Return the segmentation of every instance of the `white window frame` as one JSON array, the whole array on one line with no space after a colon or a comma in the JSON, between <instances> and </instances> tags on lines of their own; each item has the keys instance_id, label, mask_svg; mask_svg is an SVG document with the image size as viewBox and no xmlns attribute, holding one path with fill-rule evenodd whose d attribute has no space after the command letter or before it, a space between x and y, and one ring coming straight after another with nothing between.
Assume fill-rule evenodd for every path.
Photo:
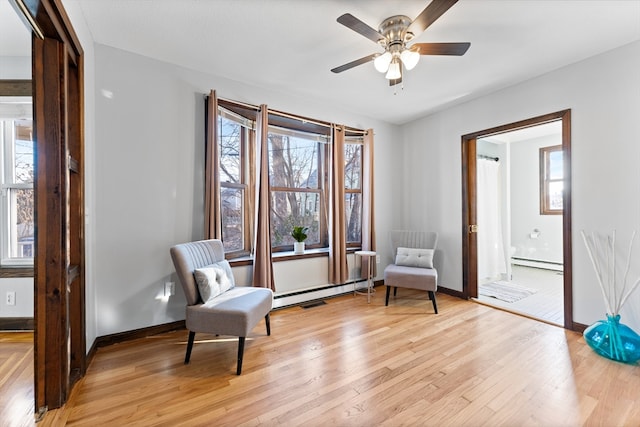
<instances>
[{"instance_id":1,"label":"white window frame","mask_svg":"<svg viewBox=\"0 0 640 427\"><path fill-rule=\"evenodd\" d=\"M11 190L34 189L33 184L17 183L13 182L13 173L15 154L15 144L13 130L13 120L32 120L32 106L30 97L0 97L0 228L0 245L0 267L33 267L34 257L22 258L12 257L10 235L16 231L12 229L12 218L16 214L10 210L15 209L15 205L11 203ZM32 253L36 248L32 247Z\"/></svg>"},{"instance_id":2,"label":"white window frame","mask_svg":"<svg viewBox=\"0 0 640 427\"><path fill-rule=\"evenodd\" d=\"M306 242L306 248L328 248L328 222L326 219L328 206L327 199L327 186L325 180L325 171L330 170L330 161L327 155L326 146L331 143L331 138L326 135L311 133L293 129L270 125L268 129L270 134L277 134L287 136L293 138L298 138L315 143L318 154L317 164L318 164L317 172L318 188L290 187L275 187L271 183L269 187L270 197L273 197L274 193L285 193L289 192L298 193L306 193L317 194L320 208L318 214L318 232L319 238L318 242ZM271 242L273 252L286 252L293 251L293 240L287 235L284 243L278 244ZM271 226L273 229L273 222Z\"/></svg>"},{"instance_id":3,"label":"white window frame","mask_svg":"<svg viewBox=\"0 0 640 427\"><path fill-rule=\"evenodd\" d=\"M359 136L357 137L349 137L345 138L345 156L346 154L346 147L349 145L356 145L360 147L360 167L358 180L359 184L359 188L346 188L346 176L345 177L345 196L353 194L359 195L361 204L360 209L359 239L356 241L349 240L349 232L346 233L346 243L348 248L357 247L361 247L362 243L362 220L364 197L363 192L363 188L364 146L363 137ZM345 226L348 227L349 223L348 218L346 218L346 210L345 213ZM345 210L346 208L346 201L345 199ZM346 175L346 169L344 174Z\"/></svg>"},{"instance_id":4,"label":"white window frame","mask_svg":"<svg viewBox=\"0 0 640 427\"><path fill-rule=\"evenodd\" d=\"M226 189L237 190L241 192L242 215L242 248L231 250L224 249L227 257L231 258L249 255L251 251L252 227L250 220L253 216L251 209L252 205L250 201L251 192L249 186L251 169L250 166L250 152L251 136L248 134L256 128L253 121L236 114L222 106L218 106L219 121L226 120L233 122L241 127L240 147L239 154L240 182L236 183L225 181L221 175L220 186L220 196L222 201L222 192ZM222 159L220 133L215 148L219 150L219 163ZM221 168L220 163L216 167ZM224 233L222 238L224 242Z\"/></svg>"}]
</instances>

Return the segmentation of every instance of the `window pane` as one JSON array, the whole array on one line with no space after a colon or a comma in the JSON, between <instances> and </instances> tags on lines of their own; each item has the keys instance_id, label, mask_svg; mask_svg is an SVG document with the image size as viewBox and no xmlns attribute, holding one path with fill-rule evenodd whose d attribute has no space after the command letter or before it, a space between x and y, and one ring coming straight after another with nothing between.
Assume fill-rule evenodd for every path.
<instances>
[{"instance_id":1,"label":"window pane","mask_svg":"<svg viewBox=\"0 0 640 427\"><path fill-rule=\"evenodd\" d=\"M362 154L362 149L361 145L355 144L345 144L345 189L360 189L361 187Z\"/></svg>"},{"instance_id":2,"label":"window pane","mask_svg":"<svg viewBox=\"0 0 640 427\"><path fill-rule=\"evenodd\" d=\"M563 210L563 182L561 181L549 182L548 192L549 202L549 209L554 210Z\"/></svg>"},{"instance_id":3,"label":"window pane","mask_svg":"<svg viewBox=\"0 0 640 427\"><path fill-rule=\"evenodd\" d=\"M271 186L275 187L296 188L319 188L318 169L319 142L270 132L268 136L269 144L269 177Z\"/></svg>"},{"instance_id":4,"label":"window pane","mask_svg":"<svg viewBox=\"0 0 640 427\"><path fill-rule=\"evenodd\" d=\"M549 179L554 180L563 178L563 153L560 149L560 151L553 151L549 152Z\"/></svg>"},{"instance_id":5,"label":"window pane","mask_svg":"<svg viewBox=\"0 0 640 427\"><path fill-rule=\"evenodd\" d=\"M32 120L18 120L14 122L14 135L15 141L13 177L15 183L33 183L34 173L34 147L32 135Z\"/></svg>"},{"instance_id":6,"label":"window pane","mask_svg":"<svg viewBox=\"0 0 640 427\"><path fill-rule=\"evenodd\" d=\"M347 243L357 243L361 242L361 219L362 213L361 194L357 193L350 193L345 196L346 226Z\"/></svg>"},{"instance_id":7,"label":"window pane","mask_svg":"<svg viewBox=\"0 0 640 427\"><path fill-rule=\"evenodd\" d=\"M295 192L271 191L271 234L272 246L292 245L294 241L290 234L294 226L305 226L309 227L308 236L306 242L309 246L320 242L319 230L320 206L320 194L316 192Z\"/></svg>"},{"instance_id":8,"label":"window pane","mask_svg":"<svg viewBox=\"0 0 640 427\"><path fill-rule=\"evenodd\" d=\"M241 164L241 138L242 126L238 123L232 121L224 117L220 116L219 127L220 173L220 178L221 182L239 183L242 182L241 175L242 171Z\"/></svg>"},{"instance_id":9,"label":"window pane","mask_svg":"<svg viewBox=\"0 0 640 427\"><path fill-rule=\"evenodd\" d=\"M244 221L243 220L244 216L243 212L244 208L243 203L243 189L227 188L222 187L221 192L222 218L222 239L224 243L224 248L226 252L236 251L244 249L243 238Z\"/></svg>"},{"instance_id":10,"label":"window pane","mask_svg":"<svg viewBox=\"0 0 640 427\"><path fill-rule=\"evenodd\" d=\"M34 230L34 189L11 189L9 194L11 202L10 225L10 257L15 258L33 258Z\"/></svg>"},{"instance_id":11,"label":"window pane","mask_svg":"<svg viewBox=\"0 0 640 427\"><path fill-rule=\"evenodd\" d=\"M542 147L539 149L540 157L540 215L558 215L562 214L563 206L563 179L564 175L563 170L563 151L561 145Z\"/></svg>"}]
</instances>

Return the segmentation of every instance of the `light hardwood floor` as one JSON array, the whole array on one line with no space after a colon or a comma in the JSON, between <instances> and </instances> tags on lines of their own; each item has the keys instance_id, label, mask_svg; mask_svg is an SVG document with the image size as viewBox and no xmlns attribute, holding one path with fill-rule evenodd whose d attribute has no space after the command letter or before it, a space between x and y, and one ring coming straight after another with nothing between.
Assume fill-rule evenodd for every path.
<instances>
[{"instance_id":1,"label":"light hardwood floor","mask_svg":"<svg viewBox=\"0 0 640 427\"><path fill-rule=\"evenodd\" d=\"M99 349L84 378L78 383L64 409L49 412L39 426L145 425L286 426L378 426L416 425L421 426L640 426L640 367L621 364L597 356L578 333L442 294L438 295L439 315L434 314L425 294L399 289L397 298L384 308L384 287L379 289L368 306L365 297L349 295L327 300L325 305L306 309L295 307L272 312L272 337L266 337L263 323L258 325L247 342L242 376L235 376L236 340L197 334L190 365L183 365L187 331L169 333Z\"/></svg>"},{"instance_id":2,"label":"light hardwood floor","mask_svg":"<svg viewBox=\"0 0 640 427\"><path fill-rule=\"evenodd\" d=\"M0 426L7 427L29 426L33 425L34 415L34 398L33 375L34 358L33 347L33 332L0 332Z\"/></svg>"}]
</instances>

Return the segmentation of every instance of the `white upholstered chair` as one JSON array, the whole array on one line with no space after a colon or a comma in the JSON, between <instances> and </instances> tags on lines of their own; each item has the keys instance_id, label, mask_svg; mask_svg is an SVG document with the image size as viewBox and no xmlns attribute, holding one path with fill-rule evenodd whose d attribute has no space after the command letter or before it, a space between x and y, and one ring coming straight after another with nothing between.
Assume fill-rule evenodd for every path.
<instances>
[{"instance_id":1,"label":"white upholstered chair","mask_svg":"<svg viewBox=\"0 0 640 427\"><path fill-rule=\"evenodd\" d=\"M437 272L433 264L433 257L437 244L438 236L437 232L403 231L391 231L391 244L394 263L387 266L384 271L384 280L386 287L385 307L389 304L390 290L394 287L394 298L397 294L397 288L409 288L427 291L429 298L432 302L435 313L438 314L435 292L437 288Z\"/></svg>"},{"instance_id":2,"label":"white upholstered chair","mask_svg":"<svg viewBox=\"0 0 640 427\"><path fill-rule=\"evenodd\" d=\"M273 301L273 294L270 289L254 287L235 287L229 265L225 262L223 245L220 240L205 240L176 245L169 250L187 301L186 314L186 326L189 331L189 338L184 363L188 365L196 332L220 335L238 336L237 375L241 375L245 339L258 322L264 317L266 324L267 335L270 335L270 320L269 316ZM207 281L207 275L213 275L213 280ZM212 288L202 288L209 283ZM195 279L198 274L198 283Z\"/></svg>"}]
</instances>

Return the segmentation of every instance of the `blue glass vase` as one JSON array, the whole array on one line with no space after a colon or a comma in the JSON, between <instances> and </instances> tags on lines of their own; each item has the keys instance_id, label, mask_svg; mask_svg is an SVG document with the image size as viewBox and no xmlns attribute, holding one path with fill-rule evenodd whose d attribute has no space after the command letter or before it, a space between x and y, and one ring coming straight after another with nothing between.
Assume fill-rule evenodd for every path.
<instances>
[{"instance_id":1,"label":"blue glass vase","mask_svg":"<svg viewBox=\"0 0 640 427\"><path fill-rule=\"evenodd\" d=\"M607 320L600 320L590 326L584 331L583 336L590 347L597 353L604 357L617 361L630 364L635 364L640 358L640 336L629 327L620 323L620 315L612 316L607 313Z\"/></svg>"}]
</instances>

